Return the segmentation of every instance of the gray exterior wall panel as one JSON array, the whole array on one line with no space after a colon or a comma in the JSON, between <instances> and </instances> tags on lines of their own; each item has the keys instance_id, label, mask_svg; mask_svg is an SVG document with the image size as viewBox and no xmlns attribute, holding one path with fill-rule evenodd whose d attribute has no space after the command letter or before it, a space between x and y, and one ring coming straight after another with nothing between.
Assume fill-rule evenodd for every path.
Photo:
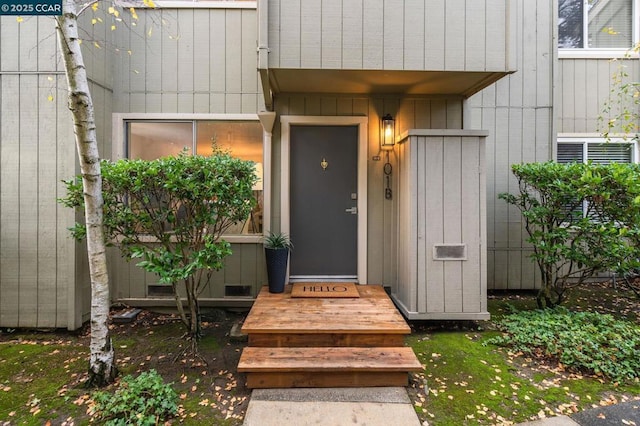
<instances>
[{"instance_id":1,"label":"gray exterior wall panel","mask_svg":"<svg viewBox=\"0 0 640 426\"><path fill-rule=\"evenodd\" d=\"M497 197L502 192L514 193L518 190L517 183L510 170L512 164L537 161L547 161L551 159L554 140L553 104L554 48L552 36L555 30L553 21L555 2L548 0L529 1L518 0L516 5L517 29L515 36L518 54L516 58L517 72L504 78L470 98L468 102L470 113L468 128L489 130L486 151L487 171L487 272L489 289L531 289L539 287L539 276L530 255L532 251L528 244L520 213Z\"/></svg>"},{"instance_id":2,"label":"gray exterior wall panel","mask_svg":"<svg viewBox=\"0 0 640 426\"><path fill-rule=\"evenodd\" d=\"M609 98L613 87L613 77L623 67L628 76L629 80L638 81L640 77L640 62L636 59L625 60L595 59L559 59L558 64L558 79L561 88L558 92L558 110L557 123L558 133L599 133L606 129L606 122L609 117L603 112L605 104Z\"/></svg>"},{"instance_id":3,"label":"gray exterior wall panel","mask_svg":"<svg viewBox=\"0 0 640 426\"><path fill-rule=\"evenodd\" d=\"M127 113L256 113L265 107L259 86L256 57L257 22L255 9L186 9L138 10L138 24L129 31L116 32L116 43L120 48L114 62L118 78L115 82L114 112Z\"/></svg>"},{"instance_id":4,"label":"gray exterior wall panel","mask_svg":"<svg viewBox=\"0 0 640 426\"><path fill-rule=\"evenodd\" d=\"M123 46L114 61L118 78L115 82L114 112L129 113L151 113L182 114L202 113L231 114L255 114L264 108L257 70L256 44L257 36L256 9L187 8L181 9L138 10L139 21L132 32L117 32L117 45ZM266 283L262 244L243 243L232 245L233 254L225 260L225 268L214 276L212 283L202 296L203 300L212 299L224 299L224 284L252 286L252 295L257 294L260 286ZM117 300L146 298L148 285L158 283L158 277L143 270L122 258L116 248L109 252L113 292L112 297ZM164 21L166 25L157 25Z\"/></svg>"},{"instance_id":5,"label":"gray exterior wall panel","mask_svg":"<svg viewBox=\"0 0 640 426\"><path fill-rule=\"evenodd\" d=\"M86 263L86 249L71 239L68 229L74 222L74 212L58 204L56 199L66 194L62 180L72 178L78 171L77 158L71 116L67 104L67 84L59 53L53 20L48 17L32 17L20 23L12 16L0 17L0 83L2 87L0 109L1 144L0 149L0 327L51 327L76 329L89 316L90 284L80 264L83 258ZM110 88L109 52L110 32L105 26L92 26L89 18L83 18L81 24L85 38L96 41L100 49L88 42L82 46L95 107L100 152L110 152L111 110L112 94Z\"/></svg>"},{"instance_id":6,"label":"gray exterior wall panel","mask_svg":"<svg viewBox=\"0 0 640 426\"><path fill-rule=\"evenodd\" d=\"M513 69L513 48L508 39L507 29L515 18L512 0L437 0L426 3L414 0L402 0L390 1L336 0L317 2L294 0L268 0L269 68L314 69L422 70L441 71L509 71Z\"/></svg>"}]
</instances>

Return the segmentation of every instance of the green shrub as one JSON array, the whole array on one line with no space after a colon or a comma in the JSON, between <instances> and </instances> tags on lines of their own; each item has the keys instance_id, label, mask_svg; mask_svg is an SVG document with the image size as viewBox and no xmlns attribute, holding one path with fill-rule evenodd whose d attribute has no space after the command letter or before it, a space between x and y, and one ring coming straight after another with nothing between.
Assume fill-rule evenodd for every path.
<instances>
[{"instance_id":1,"label":"green shrub","mask_svg":"<svg viewBox=\"0 0 640 426\"><path fill-rule=\"evenodd\" d=\"M124 425L154 425L176 415L178 411L178 396L170 384L165 384L161 376L154 370L141 373L136 379L129 375L122 378L119 387L114 394L102 391L94 393L93 398L96 404L95 410L96 420L103 421L105 425L119 426Z\"/></svg>"},{"instance_id":2,"label":"green shrub","mask_svg":"<svg viewBox=\"0 0 640 426\"><path fill-rule=\"evenodd\" d=\"M488 340L487 343L510 347L515 351L534 356L548 357L556 360L569 369L586 372L618 381L632 380L640 376L640 327L630 322L614 319L611 315L585 312L571 312L564 308L559 307L552 309L525 311L509 315L496 322L505 334Z\"/></svg>"},{"instance_id":3,"label":"green shrub","mask_svg":"<svg viewBox=\"0 0 640 426\"><path fill-rule=\"evenodd\" d=\"M586 164L578 163L562 164L549 162L545 163L516 164L511 167L518 184L518 190L516 194L503 193L498 196L522 213L524 226L533 249L532 258L537 264L542 281L537 300L539 308L557 306L566 300L570 288L581 284L600 271L612 270L620 274L639 268L640 247L640 167L635 164Z\"/></svg>"},{"instance_id":4,"label":"green shrub","mask_svg":"<svg viewBox=\"0 0 640 426\"><path fill-rule=\"evenodd\" d=\"M254 163L236 158L223 151L215 150L211 156L181 154L175 157L166 157L154 160L133 160L103 161L101 165L104 203L104 231L109 244L117 244L124 257L140 260L138 266L158 276L160 282L172 286L176 307L187 332L184 336L192 340L193 347L202 334L198 298L212 281L215 272L223 268L225 258L231 254L231 244L223 239L225 231L235 224L246 221L255 205L253 186L257 180ZM67 207L83 208L83 189L81 178L66 181L67 195L59 201ZM86 236L85 224L79 222L72 230L72 235L79 240ZM185 310L182 303L185 298L187 302Z\"/></svg>"}]
</instances>

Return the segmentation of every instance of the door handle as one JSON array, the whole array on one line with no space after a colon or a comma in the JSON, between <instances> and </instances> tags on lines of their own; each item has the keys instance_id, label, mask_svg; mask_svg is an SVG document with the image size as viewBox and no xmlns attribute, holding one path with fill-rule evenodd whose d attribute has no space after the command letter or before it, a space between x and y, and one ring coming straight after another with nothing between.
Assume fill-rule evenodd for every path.
<instances>
[{"instance_id":1,"label":"door handle","mask_svg":"<svg viewBox=\"0 0 640 426\"><path fill-rule=\"evenodd\" d=\"M358 214L357 213L357 207L352 207L344 210L346 211L344 212L350 213L354 215Z\"/></svg>"}]
</instances>

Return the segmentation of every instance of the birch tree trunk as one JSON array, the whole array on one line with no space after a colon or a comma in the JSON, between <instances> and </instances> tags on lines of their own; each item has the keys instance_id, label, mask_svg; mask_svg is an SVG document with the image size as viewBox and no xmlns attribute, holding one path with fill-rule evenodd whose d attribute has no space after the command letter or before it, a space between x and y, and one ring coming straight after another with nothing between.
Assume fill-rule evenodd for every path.
<instances>
[{"instance_id":1,"label":"birch tree trunk","mask_svg":"<svg viewBox=\"0 0 640 426\"><path fill-rule=\"evenodd\" d=\"M95 125L94 110L78 35L78 4L73 0L63 0L63 15L56 17L56 27L60 47L64 62L68 86L69 107L73 117L75 138L83 183L87 233L86 237L89 262L91 285L91 332L88 386L103 386L114 381L117 374L114 351L109 333L108 318L110 303L105 241L103 230L103 205L101 172Z\"/></svg>"}]
</instances>

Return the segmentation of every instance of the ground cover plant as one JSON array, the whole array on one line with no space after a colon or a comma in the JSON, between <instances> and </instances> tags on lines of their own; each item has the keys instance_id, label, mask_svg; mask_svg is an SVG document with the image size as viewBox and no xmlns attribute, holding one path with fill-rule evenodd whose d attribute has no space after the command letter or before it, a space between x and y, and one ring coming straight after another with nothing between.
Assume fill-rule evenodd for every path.
<instances>
[{"instance_id":1,"label":"ground cover plant","mask_svg":"<svg viewBox=\"0 0 640 426\"><path fill-rule=\"evenodd\" d=\"M640 398L640 384L637 379L615 382L596 374L570 369L555 358L530 354L485 342L502 335L496 324L516 311L532 311L537 308L535 294L500 293L489 296L492 321L472 323L449 322L445 323L412 322L413 333L407 340L425 367L424 372L410 375L409 393L419 417L430 425L511 424L561 414L569 414L589 408ZM113 394L121 387L123 378L155 370L178 394L176 416L168 420L168 424L241 426L251 393L244 385L244 376L236 372L240 352L247 343L232 340L229 335L232 325L243 320L246 312L204 311L200 353L207 363L197 358L173 361L183 344L181 321L177 315L143 312L132 324L111 324L111 331L121 373L118 382L102 391ZM0 425L75 425L104 423L97 420L94 391L83 388L82 381L86 376L84 365L88 354L86 329L79 332L56 331L52 332L1 329L0 334ZM614 289L609 283L577 288L566 303L567 308L576 312L599 312L640 325L640 302L633 294Z\"/></svg>"},{"instance_id":2,"label":"ground cover plant","mask_svg":"<svg viewBox=\"0 0 640 426\"><path fill-rule=\"evenodd\" d=\"M153 426L176 416L178 411L178 396L170 383L164 383L163 379L154 369L141 373L136 377L129 375L123 377L117 390L113 393L102 391L96 392L91 396L95 404L92 411L98 421L103 422L106 426L147 425Z\"/></svg>"},{"instance_id":3,"label":"ground cover plant","mask_svg":"<svg viewBox=\"0 0 640 426\"><path fill-rule=\"evenodd\" d=\"M616 319L611 315L591 312L573 312L561 307L552 309L516 312L498 320L497 325L505 334L487 340L485 344L494 344L506 347L529 356L542 356L556 360L562 366L573 371L584 372L618 382L627 382L640 378L640 327L628 321Z\"/></svg>"}]
</instances>

